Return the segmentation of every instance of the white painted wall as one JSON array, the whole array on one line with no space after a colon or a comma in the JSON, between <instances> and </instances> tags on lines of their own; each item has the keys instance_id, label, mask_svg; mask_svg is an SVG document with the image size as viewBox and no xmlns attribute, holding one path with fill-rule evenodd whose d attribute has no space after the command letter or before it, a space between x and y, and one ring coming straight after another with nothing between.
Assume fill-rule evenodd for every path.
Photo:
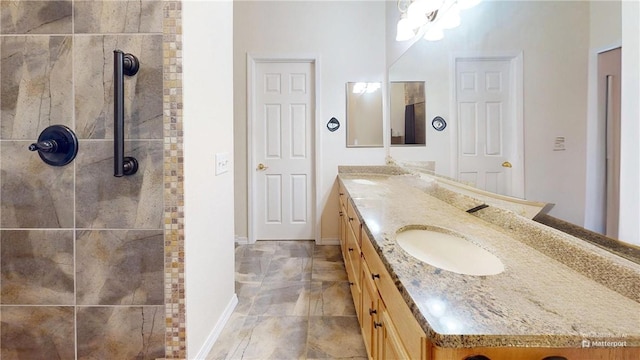
<instances>
[{"instance_id":1,"label":"white painted wall","mask_svg":"<svg viewBox=\"0 0 640 360\"><path fill-rule=\"evenodd\" d=\"M234 260L233 201L233 171L215 177L214 153L227 152L233 157L233 57L232 32L233 6L231 1L183 1L182 6L183 42L184 148L185 208L185 266L187 354L190 359L198 358L203 359L234 304Z\"/></svg>"},{"instance_id":2,"label":"white painted wall","mask_svg":"<svg viewBox=\"0 0 640 360\"><path fill-rule=\"evenodd\" d=\"M484 1L474 8L462 13L462 26L445 32L445 39L437 42L418 41L390 68L389 80L425 80L427 122L438 114L450 121L451 90L450 67L452 53L495 53L524 51L524 127L525 195L527 199L556 203L550 214L580 225L584 220L586 156L587 84L589 37L589 3L580 1L570 2L526 1ZM452 126L439 133L429 126L425 148L390 147L391 157L406 160L436 160L436 173L452 176L450 144L456 135ZM555 136L565 136L567 140L567 151L552 151Z\"/></svg>"},{"instance_id":3,"label":"white painted wall","mask_svg":"<svg viewBox=\"0 0 640 360\"><path fill-rule=\"evenodd\" d=\"M320 140L316 147L320 152L318 185L321 196L316 207L322 215L321 227L322 239L338 239L338 212L337 195L334 186L338 165L373 164L383 164L385 159L385 148L346 148L345 122L346 104L345 86L347 82L364 81L385 81L385 2L379 1L234 1L234 69L235 205L235 234L240 238L247 238L247 158L246 63L247 53L262 55L313 55L319 57L319 88L316 127ZM334 116L342 123L340 129L332 133L326 129L326 124Z\"/></svg>"},{"instance_id":4,"label":"white painted wall","mask_svg":"<svg viewBox=\"0 0 640 360\"><path fill-rule=\"evenodd\" d=\"M640 187L640 129L640 1L622 1L622 68L621 129L622 133L621 140L621 175L619 236L621 240L633 243L640 244Z\"/></svg>"}]
</instances>

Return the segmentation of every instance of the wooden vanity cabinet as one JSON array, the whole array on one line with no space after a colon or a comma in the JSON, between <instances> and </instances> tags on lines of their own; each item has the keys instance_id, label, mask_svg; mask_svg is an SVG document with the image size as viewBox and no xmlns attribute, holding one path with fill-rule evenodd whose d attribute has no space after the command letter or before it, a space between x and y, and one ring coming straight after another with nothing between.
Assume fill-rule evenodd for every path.
<instances>
[{"instance_id":1,"label":"wooden vanity cabinet","mask_svg":"<svg viewBox=\"0 0 640 360\"><path fill-rule=\"evenodd\" d=\"M340 182L339 187L340 228L340 244L351 292L366 348L370 359L427 359L426 344L426 336L411 313L375 250L358 217L353 202Z\"/></svg>"}]
</instances>

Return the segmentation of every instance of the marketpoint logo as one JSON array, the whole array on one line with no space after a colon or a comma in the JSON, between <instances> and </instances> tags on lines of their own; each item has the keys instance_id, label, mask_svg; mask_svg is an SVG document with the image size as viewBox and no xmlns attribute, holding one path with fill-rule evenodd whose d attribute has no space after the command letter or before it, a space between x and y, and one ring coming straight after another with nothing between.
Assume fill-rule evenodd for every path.
<instances>
[{"instance_id":1,"label":"marketpoint logo","mask_svg":"<svg viewBox=\"0 0 640 360\"><path fill-rule=\"evenodd\" d=\"M593 348L598 347L609 348L626 347L626 341L621 341L601 340L597 340L583 339L581 344L583 349L584 348Z\"/></svg>"}]
</instances>

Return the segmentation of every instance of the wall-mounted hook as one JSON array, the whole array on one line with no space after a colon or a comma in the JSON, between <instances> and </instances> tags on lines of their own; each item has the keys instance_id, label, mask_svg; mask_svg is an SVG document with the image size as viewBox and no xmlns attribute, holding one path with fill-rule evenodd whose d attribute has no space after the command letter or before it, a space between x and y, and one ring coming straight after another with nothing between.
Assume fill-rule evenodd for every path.
<instances>
[{"instance_id":1,"label":"wall-mounted hook","mask_svg":"<svg viewBox=\"0 0 640 360\"><path fill-rule=\"evenodd\" d=\"M31 151L37 151L41 159L46 163L53 166L63 166L73 161L77 154L78 150L78 141L74 132L69 128L63 125L53 125L44 129L39 136L37 142L30 145L28 149Z\"/></svg>"}]
</instances>

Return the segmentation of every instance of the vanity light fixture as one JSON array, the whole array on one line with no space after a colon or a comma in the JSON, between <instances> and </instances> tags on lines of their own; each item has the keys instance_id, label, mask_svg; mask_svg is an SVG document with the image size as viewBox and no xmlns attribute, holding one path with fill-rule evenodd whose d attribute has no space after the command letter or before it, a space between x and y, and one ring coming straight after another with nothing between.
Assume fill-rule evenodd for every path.
<instances>
[{"instance_id":1,"label":"vanity light fixture","mask_svg":"<svg viewBox=\"0 0 640 360\"><path fill-rule=\"evenodd\" d=\"M410 40L419 35L423 36L427 41L436 41L441 39L445 36L443 30L455 28L460 25L460 11L477 5L481 0L397 0L397 6L400 13L400 19L397 24L397 28L396 41L405 41Z\"/></svg>"}]
</instances>

